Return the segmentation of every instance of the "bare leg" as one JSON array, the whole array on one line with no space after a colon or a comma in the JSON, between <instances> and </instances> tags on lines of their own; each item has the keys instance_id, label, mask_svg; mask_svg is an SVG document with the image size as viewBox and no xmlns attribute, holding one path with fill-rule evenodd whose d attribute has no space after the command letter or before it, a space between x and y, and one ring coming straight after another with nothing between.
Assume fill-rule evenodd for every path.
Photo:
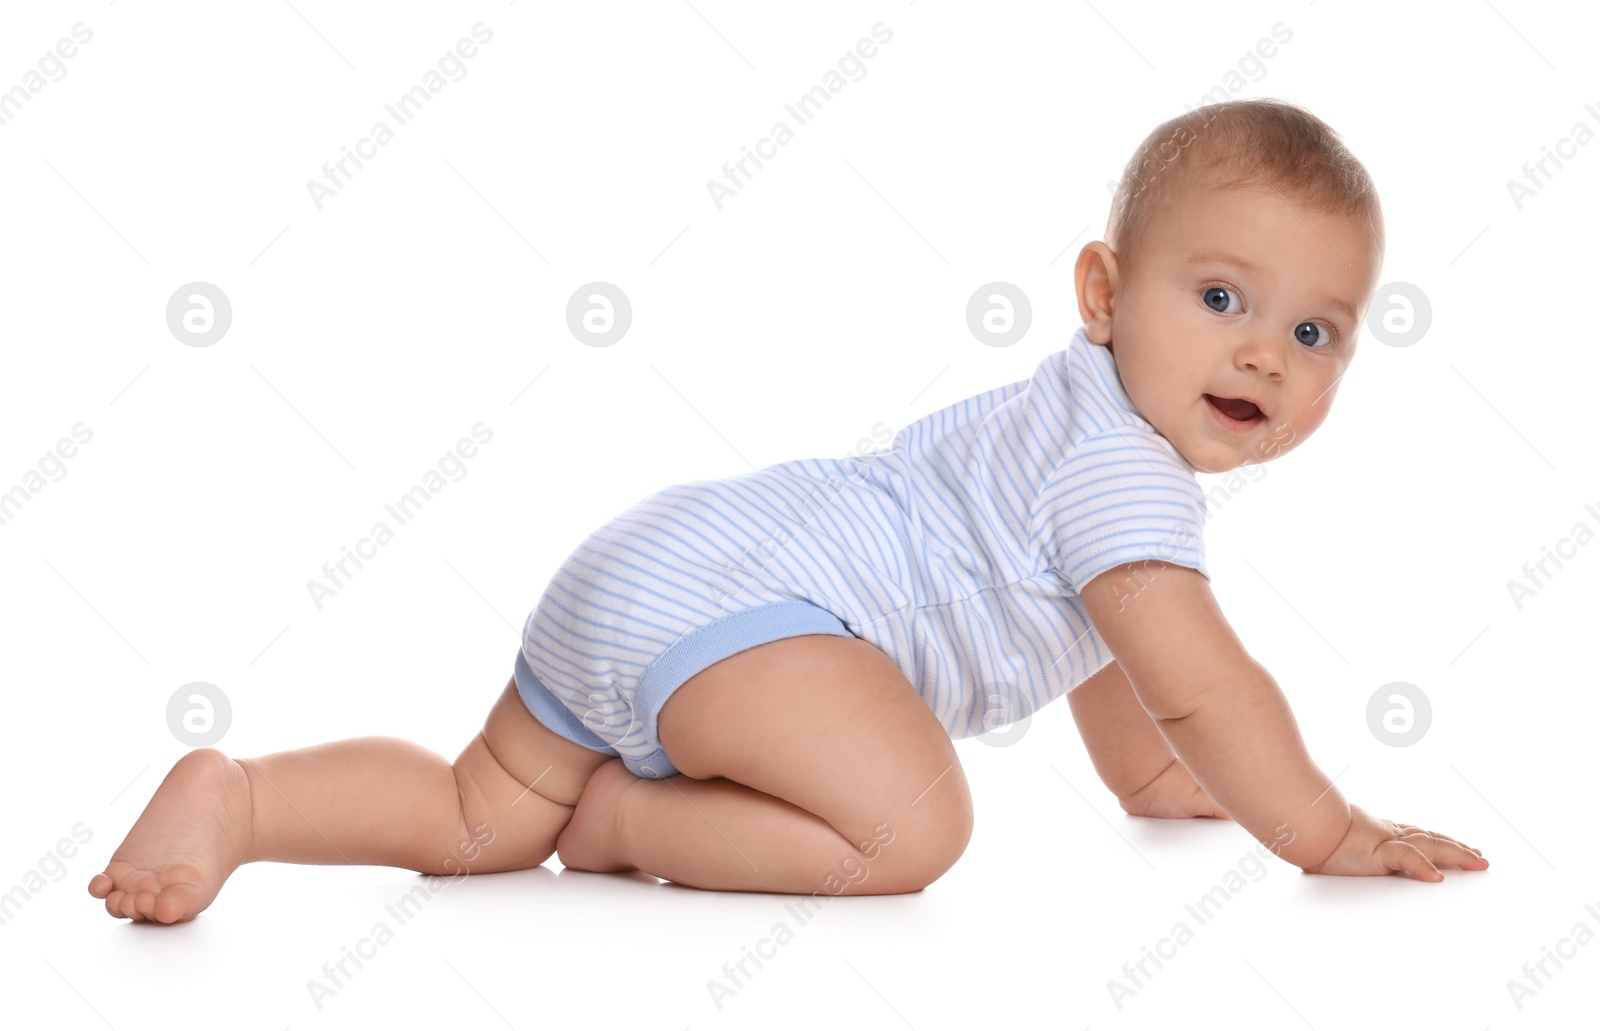
<instances>
[{"instance_id":1,"label":"bare leg","mask_svg":"<svg viewBox=\"0 0 1600 1031\"><path fill-rule=\"evenodd\" d=\"M1132 815L1165 818L1209 817L1230 819L1198 785L1135 694L1119 662L1115 659L1067 694L1068 703L1095 769L1108 788L1116 795L1124 811Z\"/></svg>"},{"instance_id":2,"label":"bare leg","mask_svg":"<svg viewBox=\"0 0 1600 1031\"><path fill-rule=\"evenodd\" d=\"M821 817L784 800L724 778L701 780L680 776L657 780L636 778L617 760L611 760L594 775L580 802L579 814L557 842L563 866L596 872L615 872L636 869L688 886L707 889L805 894L885 894L920 890L923 884L872 876L881 856L894 851L894 819L883 821L875 834L856 846ZM588 826L590 819L606 823L604 829Z\"/></svg>"},{"instance_id":3,"label":"bare leg","mask_svg":"<svg viewBox=\"0 0 1600 1031\"><path fill-rule=\"evenodd\" d=\"M105 900L109 915L169 923L189 920L211 904L227 877L242 863L263 860L299 863L389 865L430 873L492 872L538 866L553 854L555 837L569 819L589 773L607 758L560 738L536 722L522 704L509 683L480 732L453 764L420 746L395 738L359 738L236 761L211 748L185 754L173 767L104 871L90 880L89 894Z\"/></svg>"},{"instance_id":4,"label":"bare leg","mask_svg":"<svg viewBox=\"0 0 1600 1031\"><path fill-rule=\"evenodd\" d=\"M683 775L660 780L634 778L616 759L596 771L558 845L561 861L568 867L605 872L635 868L691 887L788 893L881 894L919 891L949 868L964 849L972 828L971 798L948 735L895 665L879 649L859 639L807 634L758 646L720 661L689 680L670 697L658 720L661 742Z\"/></svg>"}]
</instances>

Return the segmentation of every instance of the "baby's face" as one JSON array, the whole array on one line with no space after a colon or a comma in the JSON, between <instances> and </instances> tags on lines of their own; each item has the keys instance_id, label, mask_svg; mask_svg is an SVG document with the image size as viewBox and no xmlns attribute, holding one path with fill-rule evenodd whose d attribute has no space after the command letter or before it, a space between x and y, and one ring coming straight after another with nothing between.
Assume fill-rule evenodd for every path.
<instances>
[{"instance_id":1,"label":"baby's face","mask_svg":"<svg viewBox=\"0 0 1600 1031\"><path fill-rule=\"evenodd\" d=\"M1198 470L1213 473L1229 471L1248 461L1268 461L1303 443L1328 415L1339 380L1354 355L1356 338L1382 262L1369 227L1361 218L1313 212L1272 190L1186 190L1159 214L1138 268L1126 276L1111 275L1114 297L1111 316L1091 338L1110 345L1123 386L1142 415ZM1249 399L1258 411L1229 399Z\"/></svg>"}]
</instances>

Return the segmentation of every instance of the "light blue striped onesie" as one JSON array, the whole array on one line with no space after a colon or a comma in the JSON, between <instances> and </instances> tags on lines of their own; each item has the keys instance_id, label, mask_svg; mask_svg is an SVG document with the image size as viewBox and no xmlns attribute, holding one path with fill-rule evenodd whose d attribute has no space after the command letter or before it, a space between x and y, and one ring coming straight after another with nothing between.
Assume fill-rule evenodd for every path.
<instances>
[{"instance_id":1,"label":"light blue striped onesie","mask_svg":"<svg viewBox=\"0 0 1600 1031\"><path fill-rule=\"evenodd\" d=\"M1088 619L1079 591L1095 576L1118 564L1156 558L1207 572L1202 547L1206 499L1191 465L1137 411L1118 378L1112 354L1079 329L1066 349L1045 356L1028 379L987 391L924 416L898 432L888 448L849 458L793 460L727 479L690 481L649 495L593 533L565 559L527 620L513 671L521 698L539 722L572 741L617 756L638 777L666 777L677 773L656 735L657 717L668 696L691 676L723 658L764 642L804 634L854 635L878 646L897 664L954 739L973 736L1031 714L1099 671L1113 658Z\"/></svg>"}]
</instances>

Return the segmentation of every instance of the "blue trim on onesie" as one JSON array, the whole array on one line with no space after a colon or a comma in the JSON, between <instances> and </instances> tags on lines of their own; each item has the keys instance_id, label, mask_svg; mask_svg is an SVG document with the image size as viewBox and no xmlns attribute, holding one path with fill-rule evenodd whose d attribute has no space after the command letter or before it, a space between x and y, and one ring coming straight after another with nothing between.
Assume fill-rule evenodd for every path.
<instances>
[{"instance_id":1,"label":"blue trim on onesie","mask_svg":"<svg viewBox=\"0 0 1600 1031\"><path fill-rule=\"evenodd\" d=\"M668 647L647 669L633 693L632 708L642 721L644 741L657 743L656 750L639 760L624 756L624 764L635 776L658 779L679 774L656 738L659 712L673 692L694 675L722 659L755 646L790 637L815 634L855 637L837 616L805 600L789 600L735 612L688 633ZM607 755L618 756L618 750L604 742L550 692L533 672L519 648L513 672L521 699L539 722L571 741Z\"/></svg>"},{"instance_id":2,"label":"blue trim on onesie","mask_svg":"<svg viewBox=\"0 0 1600 1031\"><path fill-rule=\"evenodd\" d=\"M599 752L613 756L618 754L615 748L608 746L564 706L549 690L531 669L519 646L514 665L514 676L519 694L525 706L539 722L568 740Z\"/></svg>"}]
</instances>

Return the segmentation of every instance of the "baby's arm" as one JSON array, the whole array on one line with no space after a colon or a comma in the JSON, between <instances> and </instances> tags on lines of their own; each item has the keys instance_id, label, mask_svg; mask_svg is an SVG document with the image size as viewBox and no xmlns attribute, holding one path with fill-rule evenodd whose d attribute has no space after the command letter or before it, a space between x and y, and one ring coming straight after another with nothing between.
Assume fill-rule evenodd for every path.
<instances>
[{"instance_id":1,"label":"baby's arm","mask_svg":"<svg viewBox=\"0 0 1600 1031\"><path fill-rule=\"evenodd\" d=\"M1198 783L1234 820L1286 860L1311 872L1382 873L1403 868L1432 880L1439 877L1433 865L1479 869L1487 865L1480 855L1445 836L1376 820L1351 805L1310 758L1283 693L1269 673L1248 654L1224 618L1205 578L1192 568L1152 561L1115 567L1090 581L1082 592L1090 618L1125 673L1135 695Z\"/></svg>"}]
</instances>

